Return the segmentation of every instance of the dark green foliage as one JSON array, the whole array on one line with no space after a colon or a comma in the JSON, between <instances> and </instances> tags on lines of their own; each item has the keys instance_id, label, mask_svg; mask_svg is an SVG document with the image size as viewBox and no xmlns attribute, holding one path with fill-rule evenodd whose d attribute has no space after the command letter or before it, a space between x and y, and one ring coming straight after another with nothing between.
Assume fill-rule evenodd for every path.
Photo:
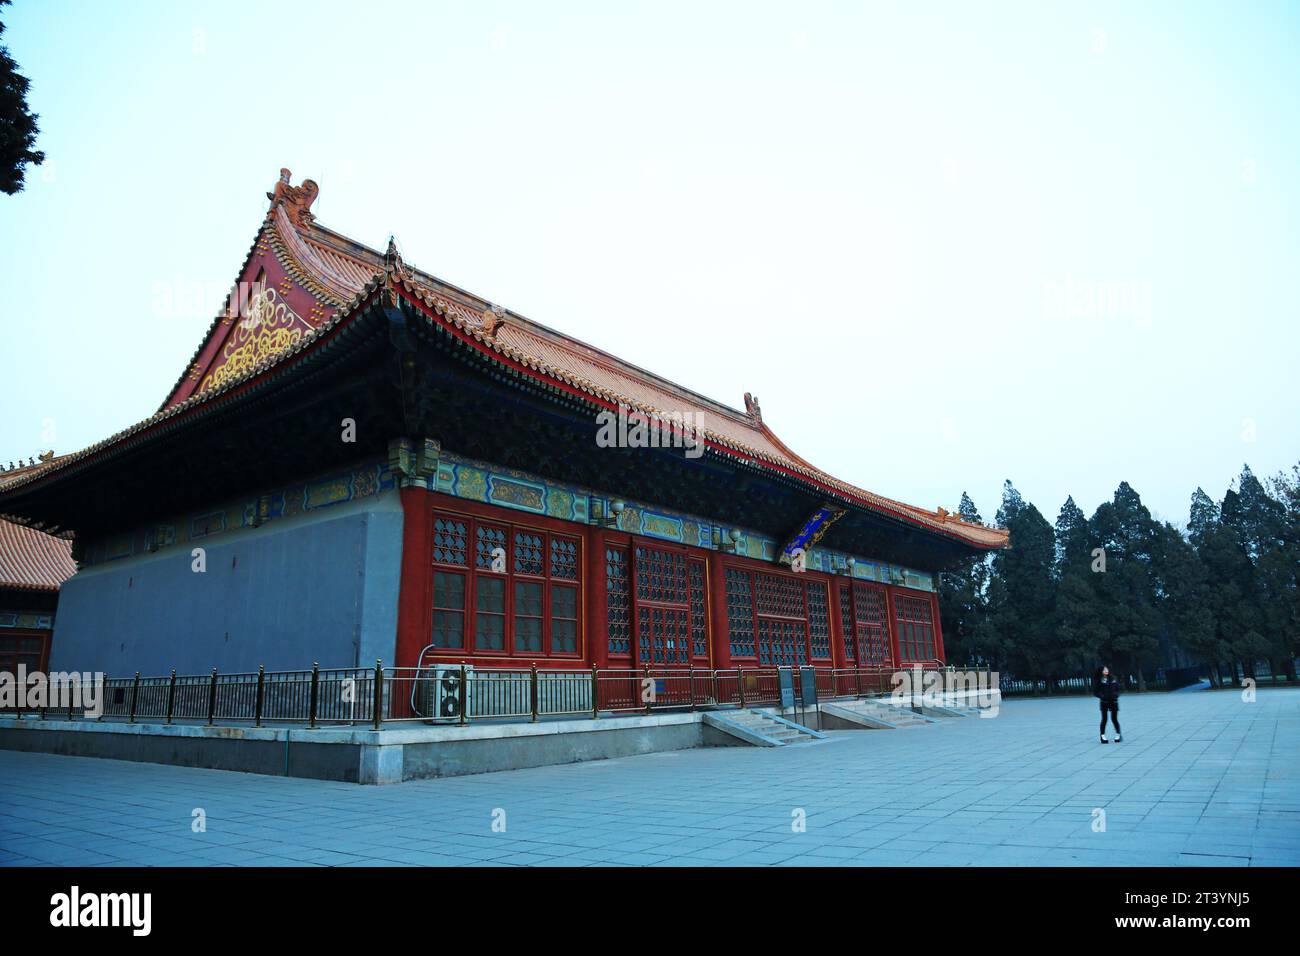
<instances>
[{"instance_id":1,"label":"dark green foliage","mask_svg":"<svg viewBox=\"0 0 1300 956\"><path fill-rule=\"evenodd\" d=\"M27 105L28 79L18 73L18 68L5 46L0 45L0 191L11 195L23 190L27 163L40 165L44 160L44 154L34 149L38 129L36 121L38 117L30 112ZM0 7L10 4L10 0L0 0ZM4 31L4 24L0 21L0 37Z\"/></svg>"},{"instance_id":2,"label":"dark green foliage","mask_svg":"<svg viewBox=\"0 0 1300 956\"><path fill-rule=\"evenodd\" d=\"M1218 505L1199 487L1192 496L1187 532L1155 522L1136 491L1124 481L1089 519L1070 497L1061 508L1054 528L1007 480L996 521L1010 531L1012 546L989 559L972 559L942 575L940 605L949 660L991 664L1024 679L1046 680L1049 690L1057 679L1089 672L1104 662L1140 682L1175 651L1208 667L1215 683L1253 675L1254 662L1264 660L1293 681L1300 623L1300 465L1264 485L1247 467ZM974 505L964 493L959 512L969 520L981 520Z\"/></svg>"},{"instance_id":3,"label":"dark green foliage","mask_svg":"<svg viewBox=\"0 0 1300 956\"><path fill-rule=\"evenodd\" d=\"M942 574L939 598L941 619L944 623L944 639L950 655L957 655L961 660L985 662L990 650L981 644L987 630L986 602L989 573L989 559L983 555L970 558ZM982 523L982 518L969 496L963 492L958 512L965 520Z\"/></svg>"}]
</instances>

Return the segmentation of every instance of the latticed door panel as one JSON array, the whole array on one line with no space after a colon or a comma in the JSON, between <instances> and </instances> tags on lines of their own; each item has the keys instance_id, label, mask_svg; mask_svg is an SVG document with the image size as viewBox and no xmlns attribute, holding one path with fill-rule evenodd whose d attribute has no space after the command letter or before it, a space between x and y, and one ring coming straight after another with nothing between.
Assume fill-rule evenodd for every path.
<instances>
[{"instance_id":1,"label":"latticed door panel","mask_svg":"<svg viewBox=\"0 0 1300 956\"><path fill-rule=\"evenodd\" d=\"M806 633L803 622L764 617L758 618L759 645L759 665L782 667L787 666L795 666L807 663L807 658L805 641Z\"/></svg>"},{"instance_id":2,"label":"latticed door panel","mask_svg":"<svg viewBox=\"0 0 1300 956\"><path fill-rule=\"evenodd\" d=\"M608 654L613 658L630 657L632 648L631 627L631 608L627 549L610 547L605 552Z\"/></svg>"},{"instance_id":3,"label":"latticed door panel","mask_svg":"<svg viewBox=\"0 0 1300 956\"><path fill-rule=\"evenodd\" d=\"M856 666L860 663L856 637L854 612L851 588L847 585L839 587L839 606L844 646L845 660L851 665Z\"/></svg>"},{"instance_id":4,"label":"latticed door panel","mask_svg":"<svg viewBox=\"0 0 1300 956\"><path fill-rule=\"evenodd\" d=\"M639 546L636 550L636 575L637 583L636 596L639 601L659 603L688 604L689 594L686 556L682 552Z\"/></svg>"},{"instance_id":5,"label":"latticed door panel","mask_svg":"<svg viewBox=\"0 0 1300 956\"><path fill-rule=\"evenodd\" d=\"M889 666L893 663L889 637L887 604L885 594L881 589L856 582L853 587L853 599L858 651L858 665L864 667Z\"/></svg>"},{"instance_id":6,"label":"latticed door panel","mask_svg":"<svg viewBox=\"0 0 1300 956\"><path fill-rule=\"evenodd\" d=\"M725 573L725 584L730 655L735 658L752 658L756 651L754 624L752 577L749 572L734 568L726 568Z\"/></svg>"},{"instance_id":7,"label":"latticed door panel","mask_svg":"<svg viewBox=\"0 0 1300 956\"><path fill-rule=\"evenodd\" d=\"M637 659L641 665L688 666L695 662L708 664L707 608L704 563L677 550L641 545L634 549L634 606Z\"/></svg>"},{"instance_id":8,"label":"latticed door panel","mask_svg":"<svg viewBox=\"0 0 1300 956\"><path fill-rule=\"evenodd\" d=\"M664 666L689 665L691 656L691 638L688 612L681 608L653 606L640 609L638 613L640 659L642 663Z\"/></svg>"},{"instance_id":9,"label":"latticed door panel","mask_svg":"<svg viewBox=\"0 0 1300 956\"><path fill-rule=\"evenodd\" d=\"M759 664L765 666L797 666L808 662L808 592L802 579L795 576L758 573L754 575L754 606L756 611L758 638L757 656Z\"/></svg>"},{"instance_id":10,"label":"latticed door panel","mask_svg":"<svg viewBox=\"0 0 1300 956\"><path fill-rule=\"evenodd\" d=\"M811 657L815 660L828 660L832 659L830 616L828 605L826 585L810 581L807 585L808 605L808 626Z\"/></svg>"}]
</instances>

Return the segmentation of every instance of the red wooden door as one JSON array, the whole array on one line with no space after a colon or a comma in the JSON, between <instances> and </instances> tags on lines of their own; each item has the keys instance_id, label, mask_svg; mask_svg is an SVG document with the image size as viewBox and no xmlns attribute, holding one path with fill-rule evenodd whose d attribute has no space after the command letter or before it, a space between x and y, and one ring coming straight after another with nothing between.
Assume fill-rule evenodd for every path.
<instances>
[{"instance_id":1,"label":"red wooden door","mask_svg":"<svg viewBox=\"0 0 1300 956\"><path fill-rule=\"evenodd\" d=\"M887 603L885 592L880 588L855 582L854 589L855 612L862 667L888 667L894 664L889 636Z\"/></svg>"}]
</instances>

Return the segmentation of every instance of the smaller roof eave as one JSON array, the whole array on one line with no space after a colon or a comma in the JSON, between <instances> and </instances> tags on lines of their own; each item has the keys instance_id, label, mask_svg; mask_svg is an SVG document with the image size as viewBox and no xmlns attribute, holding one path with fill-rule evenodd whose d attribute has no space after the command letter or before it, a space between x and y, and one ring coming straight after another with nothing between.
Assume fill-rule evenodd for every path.
<instances>
[{"instance_id":1,"label":"smaller roof eave","mask_svg":"<svg viewBox=\"0 0 1300 956\"><path fill-rule=\"evenodd\" d=\"M372 306L384 284L382 276L378 276L367 287L323 325L304 335L299 344L256 365L242 376L233 379L217 388L196 394L80 451L61 456L10 481L0 482L0 513L4 512L6 501L39 484L62 480L127 450L135 448L179 427L217 412L261 384L276 379L323 350L356 318Z\"/></svg>"}]
</instances>

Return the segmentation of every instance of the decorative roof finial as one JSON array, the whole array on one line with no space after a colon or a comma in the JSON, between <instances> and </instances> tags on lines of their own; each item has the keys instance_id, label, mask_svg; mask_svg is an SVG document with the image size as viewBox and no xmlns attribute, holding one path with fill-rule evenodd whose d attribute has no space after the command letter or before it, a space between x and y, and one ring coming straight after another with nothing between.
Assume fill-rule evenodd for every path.
<instances>
[{"instance_id":1,"label":"decorative roof finial","mask_svg":"<svg viewBox=\"0 0 1300 956\"><path fill-rule=\"evenodd\" d=\"M494 337L499 328L505 322L505 312L504 308L498 305L492 305L484 314L483 321L480 328L481 332L489 337Z\"/></svg>"},{"instance_id":2,"label":"decorative roof finial","mask_svg":"<svg viewBox=\"0 0 1300 956\"><path fill-rule=\"evenodd\" d=\"M758 423L762 423L762 415L759 403L756 397L747 392L744 397L745 403L746 413Z\"/></svg>"},{"instance_id":3,"label":"decorative roof finial","mask_svg":"<svg viewBox=\"0 0 1300 956\"><path fill-rule=\"evenodd\" d=\"M283 203L292 222L299 226L305 226L314 220L314 215L309 211L319 192L319 186L314 180L305 179L299 187L290 186L291 171L287 168L281 168L280 176L272 192L268 192L267 196L272 202L272 210Z\"/></svg>"}]
</instances>

